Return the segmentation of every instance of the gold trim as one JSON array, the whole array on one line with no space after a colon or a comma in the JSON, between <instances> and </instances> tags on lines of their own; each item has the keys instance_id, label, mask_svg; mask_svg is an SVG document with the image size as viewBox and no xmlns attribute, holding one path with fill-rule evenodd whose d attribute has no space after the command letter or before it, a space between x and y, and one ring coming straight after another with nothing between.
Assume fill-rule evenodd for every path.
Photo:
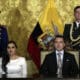
<instances>
[{"instance_id":1,"label":"gold trim","mask_svg":"<svg viewBox=\"0 0 80 80\"><path fill-rule=\"evenodd\" d=\"M80 38L80 34L75 40L72 35L73 29L73 23L70 30L70 37L71 41L73 41L74 42L79 40Z\"/></svg>"}]
</instances>

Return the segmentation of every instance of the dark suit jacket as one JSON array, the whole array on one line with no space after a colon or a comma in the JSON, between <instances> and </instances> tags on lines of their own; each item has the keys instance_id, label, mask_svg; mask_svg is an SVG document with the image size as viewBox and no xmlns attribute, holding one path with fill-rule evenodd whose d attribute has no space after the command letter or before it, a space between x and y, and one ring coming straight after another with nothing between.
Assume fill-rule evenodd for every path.
<instances>
[{"instance_id":1,"label":"dark suit jacket","mask_svg":"<svg viewBox=\"0 0 80 80\"><path fill-rule=\"evenodd\" d=\"M41 67L40 72L41 75L51 77L57 77L57 73L56 75L57 71L57 64L56 53L54 52L50 54L46 56L46 57ZM74 57L74 55L70 54L66 52L65 51L63 58L63 66L62 71L63 77L76 77L78 73L78 67Z\"/></svg>"},{"instance_id":2,"label":"dark suit jacket","mask_svg":"<svg viewBox=\"0 0 80 80\"><path fill-rule=\"evenodd\" d=\"M72 42L70 38L70 32L71 24L65 24L63 35L66 42L68 42L70 44ZM77 23L73 22L73 31L72 36L75 40L80 34L80 26L78 29L76 24ZM79 50L80 48L80 43L74 46L72 45L79 41L80 42L79 40L74 42L69 46L72 47L74 49Z\"/></svg>"},{"instance_id":3,"label":"dark suit jacket","mask_svg":"<svg viewBox=\"0 0 80 80\"><path fill-rule=\"evenodd\" d=\"M0 52L1 54L3 50L4 51L6 49L8 41L8 36L6 28L4 26L0 25Z\"/></svg>"},{"instance_id":4,"label":"dark suit jacket","mask_svg":"<svg viewBox=\"0 0 80 80\"><path fill-rule=\"evenodd\" d=\"M0 25L0 57L2 57L2 65L1 65L4 72L6 72L6 64L8 63L9 59L9 57L6 50L8 41L8 37L7 30L5 27L6 26ZM2 78L5 78L6 76L6 74L2 74Z\"/></svg>"}]
</instances>

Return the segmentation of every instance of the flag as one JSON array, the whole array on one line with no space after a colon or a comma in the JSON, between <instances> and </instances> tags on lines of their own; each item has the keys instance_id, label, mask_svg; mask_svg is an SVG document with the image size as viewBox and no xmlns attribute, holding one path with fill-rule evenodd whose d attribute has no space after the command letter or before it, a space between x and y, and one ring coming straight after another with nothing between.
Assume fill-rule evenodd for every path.
<instances>
[{"instance_id":1,"label":"flag","mask_svg":"<svg viewBox=\"0 0 80 80\"><path fill-rule=\"evenodd\" d=\"M50 31L50 32L55 34L56 33L53 33L57 31L54 31L53 24L56 26L57 26L57 27L59 34L63 34L63 28L64 30L63 26L60 16L59 16L55 6L54 0L48 0L48 3L40 15L39 20L39 21L35 27L29 39L28 46L28 51L33 60L39 70L40 66L40 62L41 60L40 55L40 51L41 51L39 46L38 45L37 38L38 40L39 35L41 35L41 34L46 32L46 30Z\"/></svg>"},{"instance_id":2,"label":"flag","mask_svg":"<svg viewBox=\"0 0 80 80\"><path fill-rule=\"evenodd\" d=\"M47 30L54 34L56 34L53 32L55 32L53 27L53 23L57 28L60 35L61 34L62 36L64 29L63 24L60 16L58 12L56 7L55 2L54 0L48 0L47 4L43 10L44 11L40 14L39 21L39 22L41 26L42 31L45 32Z\"/></svg>"},{"instance_id":3,"label":"flag","mask_svg":"<svg viewBox=\"0 0 80 80\"><path fill-rule=\"evenodd\" d=\"M40 66L40 50L41 52L40 48L41 49L38 44L38 41L37 40L39 36L43 33L40 27L40 25L38 21L31 35L30 36L28 44L27 49L31 57L39 70Z\"/></svg>"}]
</instances>

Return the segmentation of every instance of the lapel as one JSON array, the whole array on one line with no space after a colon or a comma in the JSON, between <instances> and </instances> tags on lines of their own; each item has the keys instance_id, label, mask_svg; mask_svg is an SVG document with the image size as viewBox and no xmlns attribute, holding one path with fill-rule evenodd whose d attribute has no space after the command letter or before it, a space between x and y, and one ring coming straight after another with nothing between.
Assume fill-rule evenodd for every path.
<instances>
[{"instance_id":1,"label":"lapel","mask_svg":"<svg viewBox=\"0 0 80 80\"><path fill-rule=\"evenodd\" d=\"M78 29L77 26L76 22L73 22L73 37L76 38L79 36L80 32L80 26Z\"/></svg>"},{"instance_id":2,"label":"lapel","mask_svg":"<svg viewBox=\"0 0 80 80\"><path fill-rule=\"evenodd\" d=\"M57 63L56 52L53 52L53 59L55 63L56 69L57 67Z\"/></svg>"},{"instance_id":3,"label":"lapel","mask_svg":"<svg viewBox=\"0 0 80 80\"><path fill-rule=\"evenodd\" d=\"M80 28L79 26L77 29L77 25L76 22L73 22L73 26L74 28L72 29L77 30L79 30Z\"/></svg>"},{"instance_id":4,"label":"lapel","mask_svg":"<svg viewBox=\"0 0 80 80\"><path fill-rule=\"evenodd\" d=\"M63 59L63 71L66 66L65 64L69 61L69 59L67 55L67 52L64 52Z\"/></svg>"},{"instance_id":5,"label":"lapel","mask_svg":"<svg viewBox=\"0 0 80 80\"><path fill-rule=\"evenodd\" d=\"M73 22L73 31L76 31L77 30L77 26L76 22Z\"/></svg>"},{"instance_id":6,"label":"lapel","mask_svg":"<svg viewBox=\"0 0 80 80\"><path fill-rule=\"evenodd\" d=\"M62 68L63 72L64 70L66 66L67 65L65 65L67 61L69 61L68 57L67 56L67 52L64 51L63 60L63 66Z\"/></svg>"},{"instance_id":7,"label":"lapel","mask_svg":"<svg viewBox=\"0 0 80 80\"><path fill-rule=\"evenodd\" d=\"M63 61L63 66L64 68L64 64L66 60L66 52L64 50Z\"/></svg>"}]
</instances>

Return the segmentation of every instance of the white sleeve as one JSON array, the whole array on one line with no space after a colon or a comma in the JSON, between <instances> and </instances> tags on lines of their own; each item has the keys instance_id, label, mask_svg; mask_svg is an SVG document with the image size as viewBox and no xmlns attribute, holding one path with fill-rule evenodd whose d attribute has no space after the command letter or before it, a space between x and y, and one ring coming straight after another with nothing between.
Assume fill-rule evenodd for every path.
<instances>
[{"instance_id":1,"label":"white sleeve","mask_svg":"<svg viewBox=\"0 0 80 80\"><path fill-rule=\"evenodd\" d=\"M22 57L22 64L21 62L22 70L22 77L25 78L27 77L27 62L24 57L23 59Z\"/></svg>"}]
</instances>

